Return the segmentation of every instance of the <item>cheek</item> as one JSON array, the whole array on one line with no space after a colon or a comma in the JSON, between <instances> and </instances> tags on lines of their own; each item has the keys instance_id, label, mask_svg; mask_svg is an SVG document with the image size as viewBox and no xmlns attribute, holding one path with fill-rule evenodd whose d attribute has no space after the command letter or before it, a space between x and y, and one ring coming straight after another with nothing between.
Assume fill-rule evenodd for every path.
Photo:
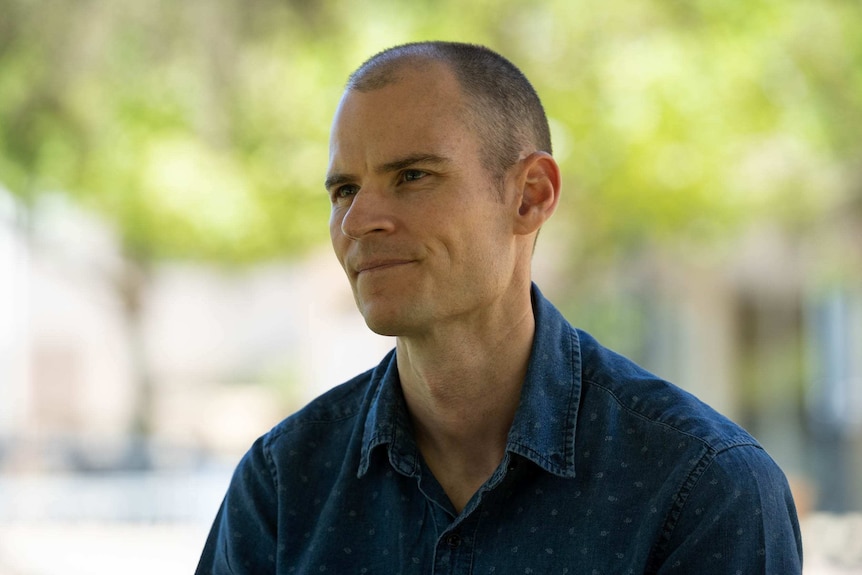
<instances>
[{"instance_id":1,"label":"cheek","mask_svg":"<svg viewBox=\"0 0 862 575\"><path fill-rule=\"evenodd\" d=\"M334 212L330 219L330 240L335 254L339 262L344 267L344 255L347 249L347 237L342 233L341 226L341 218L337 216Z\"/></svg>"},{"instance_id":2,"label":"cheek","mask_svg":"<svg viewBox=\"0 0 862 575\"><path fill-rule=\"evenodd\" d=\"M465 226L461 232L450 236L446 246L446 254L451 265L461 268L469 275L480 275L484 274L489 263L493 258L491 251L494 247L477 227L475 221L473 224Z\"/></svg>"},{"instance_id":3,"label":"cheek","mask_svg":"<svg viewBox=\"0 0 862 575\"><path fill-rule=\"evenodd\" d=\"M332 209L329 221L329 228L331 241L334 247L343 235L341 228L343 218L343 214L337 209Z\"/></svg>"},{"instance_id":4,"label":"cheek","mask_svg":"<svg viewBox=\"0 0 862 575\"><path fill-rule=\"evenodd\" d=\"M473 268L473 272L477 275L485 275L490 276L505 272L511 266L512 248L512 234L507 234L504 227L500 226L489 218L483 221L489 225L478 225L474 224L469 235L465 237L460 252Z\"/></svg>"}]
</instances>

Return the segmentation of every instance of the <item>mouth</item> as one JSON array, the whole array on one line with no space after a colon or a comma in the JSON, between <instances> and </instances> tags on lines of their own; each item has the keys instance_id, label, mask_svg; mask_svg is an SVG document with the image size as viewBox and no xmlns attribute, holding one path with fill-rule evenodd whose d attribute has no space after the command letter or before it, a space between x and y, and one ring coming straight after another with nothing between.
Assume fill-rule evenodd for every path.
<instances>
[{"instance_id":1,"label":"mouth","mask_svg":"<svg viewBox=\"0 0 862 575\"><path fill-rule=\"evenodd\" d=\"M383 271L413 263L413 260L401 259L388 259L386 260L379 260L363 262L354 268L357 276Z\"/></svg>"}]
</instances>

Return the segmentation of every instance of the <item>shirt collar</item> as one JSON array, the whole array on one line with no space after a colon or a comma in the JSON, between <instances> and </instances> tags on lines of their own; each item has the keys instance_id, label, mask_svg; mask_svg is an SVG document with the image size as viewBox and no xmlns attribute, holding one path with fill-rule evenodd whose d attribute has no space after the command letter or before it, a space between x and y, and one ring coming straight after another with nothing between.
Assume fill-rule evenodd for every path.
<instances>
[{"instance_id":1,"label":"shirt collar","mask_svg":"<svg viewBox=\"0 0 862 575\"><path fill-rule=\"evenodd\" d=\"M534 283L531 292L535 323L535 334L530 358L521 395L521 401L508 436L507 450L525 457L549 472L564 477L575 477L575 434L581 387L581 357L579 339L577 333L554 306L542 294Z\"/></svg>"},{"instance_id":2,"label":"shirt collar","mask_svg":"<svg viewBox=\"0 0 862 575\"><path fill-rule=\"evenodd\" d=\"M370 404L364 427L359 466L357 476L361 477L367 472L372 454L378 446L387 444L390 463L397 470L406 475L415 475L419 469L418 449L413 438L412 429L398 375L396 352L392 349L372 373L372 389Z\"/></svg>"},{"instance_id":3,"label":"shirt collar","mask_svg":"<svg viewBox=\"0 0 862 575\"><path fill-rule=\"evenodd\" d=\"M507 450L530 460L548 472L564 477L575 477L575 432L581 385L581 355L577 333L533 283L531 294L536 327L531 354L521 395L521 401L508 436ZM419 469L419 457L398 376L396 355L393 349L373 372L371 402L365 424L358 473L359 478L367 472L372 452L380 445L389 444L389 462L404 475L415 475Z\"/></svg>"}]
</instances>

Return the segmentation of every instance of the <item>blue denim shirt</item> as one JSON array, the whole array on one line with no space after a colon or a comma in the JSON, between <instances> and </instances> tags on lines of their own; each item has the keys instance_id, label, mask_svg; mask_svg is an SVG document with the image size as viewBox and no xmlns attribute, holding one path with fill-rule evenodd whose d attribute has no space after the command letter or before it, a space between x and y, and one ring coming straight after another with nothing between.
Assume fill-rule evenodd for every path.
<instances>
[{"instance_id":1,"label":"blue denim shirt","mask_svg":"<svg viewBox=\"0 0 862 575\"><path fill-rule=\"evenodd\" d=\"M508 437L507 452L500 466L458 514L417 451L399 382L394 351L375 368L325 394L260 438L239 463L202 554L197 574L506 574L764 574L789 575L801 573L801 543L796 513L786 479L776 464L748 433L693 397L598 344L591 336L573 328L533 286L536 332L520 404Z\"/></svg>"}]
</instances>

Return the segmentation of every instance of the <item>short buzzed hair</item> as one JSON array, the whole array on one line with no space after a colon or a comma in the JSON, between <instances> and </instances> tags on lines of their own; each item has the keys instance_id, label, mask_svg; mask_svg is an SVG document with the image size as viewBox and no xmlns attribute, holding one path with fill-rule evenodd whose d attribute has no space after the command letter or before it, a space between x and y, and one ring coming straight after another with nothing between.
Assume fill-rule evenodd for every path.
<instances>
[{"instance_id":1,"label":"short buzzed hair","mask_svg":"<svg viewBox=\"0 0 862 575\"><path fill-rule=\"evenodd\" d=\"M547 117L536 91L521 71L507 59L486 47L464 43L431 41L405 44L393 47L376 54L364 63L349 77L346 89L364 92L380 89L399 80L399 71L406 66L419 66L428 62L439 62L447 66L455 75L462 90L467 97L470 114L468 119L483 145L483 164L492 176L502 178L508 168L515 164L523 150L552 153L550 132Z\"/></svg>"}]
</instances>

